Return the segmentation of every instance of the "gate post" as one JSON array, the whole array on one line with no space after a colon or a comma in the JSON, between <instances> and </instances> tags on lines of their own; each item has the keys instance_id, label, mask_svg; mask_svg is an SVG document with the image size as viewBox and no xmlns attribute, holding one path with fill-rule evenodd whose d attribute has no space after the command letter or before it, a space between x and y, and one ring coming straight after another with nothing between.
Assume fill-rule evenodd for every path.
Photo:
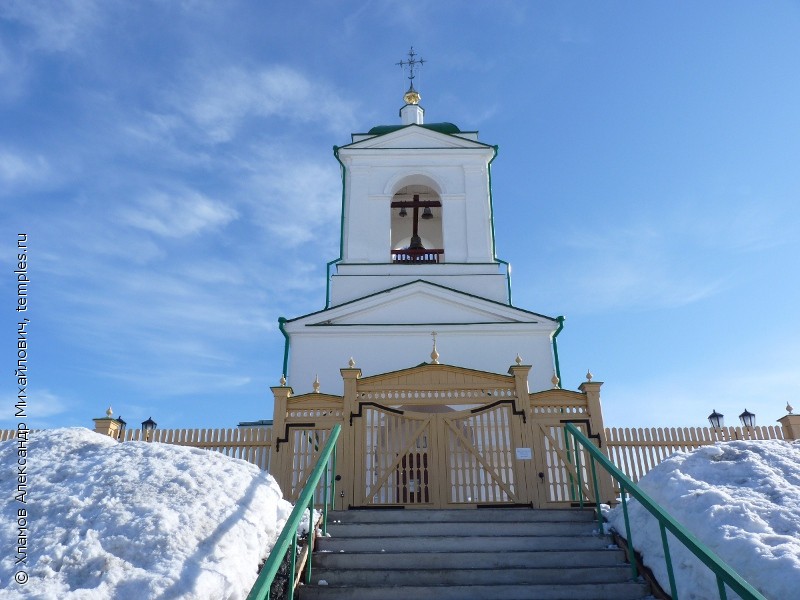
<instances>
[{"instance_id":1,"label":"gate post","mask_svg":"<svg viewBox=\"0 0 800 600\"><path fill-rule=\"evenodd\" d=\"M522 439L524 446L534 453L534 438L532 430L532 415L528 382L528 375L533 366L518 364L510 367L508 372L514 377L517 400L517 408L525 413L525 419L521 426L522 432ZM524 502L531 502L533 506L537 508L541 506L541 500L537 483L536 461L537 457L531 459L517 461L522 467L522 484L525 488L525 492L521 495Z\"/></svg>"},{"instance_id":2,"label":"gate post","mask_svg":"<svg viewBox=\"0 0 800 600\"><path fill-rule=\"evenodd\" d=\"M285 496L290 492L292 476L291 470L292 464L290 453L292 446L288 443L284 443L283 451L278 447L279 441L287 434L285 425L288 399L293 393L292 388L285 385L285 380L281 379L282 385L270 388L274 397L273 428L270 462L270 472L278 483Z\"/></svg>"},{"instance_id":3,"label":"gate post","mask_svg":"<svg viewBox=\"0 0 800 600\"><path fill-rule=\"evenodd\" d=\"M361 376L361 370L355 367L351 358L351 367L339 369L343 380L343 405L342 414L343 422L340 436L341 442L342 456L337 467L343 479L339 482L341 491L345 494L342 500L342 509L355 505L354 494L357 474L361 473L361 468L355 461L364 461L363 448L355 448L355 433L350 417L356 410L358 402L358 380Z\"/></svg>"},{"instance_id":4,"label":"gate post","mask_svg":"<svg viewBox=\"0 0 800 600\"><path fill-rule=\"evenodd\" d=\"M586 395L590 432L594 436L598 436L600 450L608 457L607 447L600 397L600 389L604 382L593 382L589 380L580 384L578 389ZM601 470L598 476L598 494L602 502L613 506L616 502L616 495L611 477ZM587 377L591 377L590 373Z\"/></svg>"},{"instance_id":5,"label":"gate post","mask_svg":"<svg viewBox=\"0 0 800 600\"><path fill-rule=\"evenodd\" d=\"M796 440L800 439L800 415L790 413L777 420L782 425L784 440Z\"/></svg>"},{"instance_id":6,"label":"gate post","mask_svg":"<svg viewBox=\"0 0 800 600\"><path fill-rule=\"evenodd\" d=\"M121 429L121 423L119 419L113 418L113 413L111 407L109 407L106 412L106 417L93 419L95 426L94 431L103 435L107 435L113 439L120 441L125 441L120 439L120 433L124 433Z\"/></svg>"}]
</instances>

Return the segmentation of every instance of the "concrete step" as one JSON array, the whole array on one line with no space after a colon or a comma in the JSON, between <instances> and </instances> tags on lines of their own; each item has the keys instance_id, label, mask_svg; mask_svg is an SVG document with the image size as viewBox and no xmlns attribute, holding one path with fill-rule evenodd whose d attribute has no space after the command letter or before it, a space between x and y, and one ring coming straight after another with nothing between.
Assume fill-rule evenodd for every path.
<instances>
[{"instance_id":1,"label":"concrete step","mask_svg":"<svg viewBox=\"0 0 800 600\"><path fill-rule=\"evenodd\" d=\"M459 551L498 552L547 550L599 550L608 547L610 542L608 537L591 535L577 536L475 536L469 537L461 536L443 535L438 537L416 536L394 537L332 538L321 538L317 540L317 551L326 552L409 552L418 553Z\"/></svg>"},{"instance_id":2,"label":"concrete step","mask_svg":"<svg viewBox=\"0 0 800 600\"><path fill-rule=\"evenodd\" d=\"M434 536L558 536L588 535L596 531L592 526L596 527L596 523L579 521L545 521L531 522L520 520L519 521L487 522L410 522L390 523L386 522L368 523L329 524L328 531L332 537L343 538L353 538L407 536L427 537Z\"/></svg>"},{"instance_id":3,"label":"concrete step","mask_svg":"<svg viewBox=\"0 0 800 600\"><path fill-rule=\"evenodd\" d=\"M552 521L578 521L589 522L595 520L595 512L590 509L535 510L527 508L516 508L488 509L462 509L431 510L419 509L369 509L342 511L333 511L329 513L329 523L368 523L391 522L395 523L408 522L428 523L433 522L493 522L524 521L529 522Z\"/></svg>"},{"instance_id":4,"label":"concrete step","mask_svg":"<svg viewBox=\"0 0 800 600\"><path fill-rule=\"evenodd\" d=\"M412 586L344 587L329 585L301 586L299 595L300 600L410 600L425 599L448 600L641 600L649 596L649 589L646 584L638 582L627 582L623 583L551 585L492 585Z\"/></svg>"},{"instance_id":5,"label":"concrete step","mask_svg":"<svg viewBox=\"0 0 800 600\"><path fill-rule=\"evenodd\" d=\"M411 569L420 567L420 561L424 561L423 568L436 569L546 568L567 566L572 567L617 566L624 563L625 559L624 553L620 548L598 550L486 552L479 551L469 552L457 551L438 553L433 552L421 553L400 553L389 551L380 553L358 552L317 552L314 556L314 568L329 569Z\"/></svg>"},{"instance_id":6,"label":"concrete step","mask_svg":"<svg viewBox=\"0 0 800 600\"><path fill-rule=\"evenodd\" d=\"M312 570L312 581L324 580L339 586L367 587L384 586L410 586L495 585L571 584L578 581L584 584L618 583L627 582L632 575L629 566L620 564L616 566L572 568L473 568L438 569L421 567L406 569L393 568L387 569L375 569L369 568L340 570L319 568Z\"/></svg>"},{"instance_id":7,"label":"concrete step","mask_svg":"<svg viewBox=\"0 0 800 600\"><path fill-rule=\"evenodd\" d=\"M313 585L301 587L300 600L388 600L399 599L516 600L642 600L650 595L647 585L639 581L630 581L630 568L625 563L625 555L607 536L598 534L593 510L536 510L518 509L443 510L361 510L330 513L328 531L331 537L317 539L312 574Z\"/></svg>"}]
</instances>

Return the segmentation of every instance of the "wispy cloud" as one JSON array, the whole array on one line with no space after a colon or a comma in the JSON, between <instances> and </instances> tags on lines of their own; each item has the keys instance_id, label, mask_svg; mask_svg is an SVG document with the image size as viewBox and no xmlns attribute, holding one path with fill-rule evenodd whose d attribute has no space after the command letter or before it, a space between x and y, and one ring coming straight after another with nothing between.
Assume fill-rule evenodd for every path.
<instances>
[{"instance_id":1,"label":"wispy cloud","mask_svg":"<svg viewBox=\"0 0 800 600\"><path fill-rule=\"evenodd\" d=\"M4 2L0 8L0 17L19 23L30 29L33 34L31 41L34 47L42 50L59 52L71 49L86 39L93 25L97 23L99 3L94 0L63 0L54 4L45 0L12 0Z\"/></svg>"},{"instance_id":2,"label":"wispy cloud","mask_svg":"<svg viewBox=\"0 0 800 600\"><path fill-rule=\"evenodd\" d=\"M693 269L681 258L684 254L675 252L669 232L652 226L629 227L625 228L607 228L603 230L584 231L561 238L562 246L566 246L565 259L561 269L568 286L576 288L567 296L583 301L583 308L592 312L602 311L617 308L657 308L681 306L705 299L721 291L726 285L725 277L716 276L710 278L704 273Z\"/></svg>"},{"instance_id":3,"label":"wispy cloud","mask_svg":"<svg viewBox=\"0 0 800 600\"><path fill-rule=\"evenodd\" d=\"M282 247L295 247L313 240L323 245L330 245L339 236L339 217L341 213L341 182L335 166L319 164L308 160L287 160L286 158L265 162L262 171L253 174L248 184L250 205L256 220Z\"/></svg>"},{"instance_id":4,"label":"wispy cloud","mask_svg":"<svg viewBox=\"0 0 800 600\"><path fill-rule=\"evenodd\" d=\"M25 422L29 427L36 428L50 425L49 420L50 418L66 414L71 408L69 403L61 397L47 389L32 387L28 392L26 411L27 417ZM15 425L17 421L10 418L15 412L7 410L0 421L7 426ZM4 399L4 406L13 407L19 402L18 396L11 396Z\"/></svg>"},{"instance_id":5,"label":"wispy cloud","mask_svg":"<svg viewBox=\"0 0 800 600\"><path fill-rule=\"evenodd\" d=\"M51 170L48 161L41 155L27 155L5 148L0 148L0 182L4 191L23 186L38 185L50 178Z\"/></svg>"},{"instance_id":6,"label":"wispy cloud","mask_svg":"<svg viewBox=\"0 0 800 600\"><path fill-rule=\"evenodd\" d=\"M333 89L322 83L314 81L299 71L283 66L275 65L265 68L249 70L239 67L228 67L209 72L205 71L174 95L174 105L177 111L185 113L194 125L202 129L211 141L216 143L229 141L235 137L249 117L283 117L294 121L320 123L330 131L350 130L355 120L353 103L345 100Z\"/></svg>"},{"instance_id":7,"label":"wispy cloud","mask_svg":"<svg viewBox=\"0 0 800 600\"><path fill-rule=\"evenodd\" d=\"M180 237L197 234L205 230L217 228L226 225L238 216L236 210L219 201L211 199L197 192L190 190L182 190L176 194L169 194L165 192L152 192L139 199L135 208L121 209L120 215L123 222L161 236L170 237Z\"/></svg>"},{"instance_id":8,"label":"wispy cloud","mask_svg":"<svg viewBox=\"0 0 800 600\"><path fill-rule=\"evenodd\" d=\"M167 97L156 92L145 101L127 99L118 105L112 93L92 94L86 98L93 114L84 127L57 132L59 149L37 160L7 148L9 160L0 180L31 180L41 172L62 172L66 160L71 179L60 175L59 202L47 206L47 218L39 220L38 268L49 276L36 299L51 314L70 314L53 325L53 331L82 357L68 362L102 385L172 398L206 395L251 388L269 357L258 358L272 342L278 314L292 315L320 308L325 294L320 249L333 255L338 237L341 185L338 167L328 151L310 151L296 132L335 129L353 117L353 106L329 88L296 71L278 66L252 70L234 69L231 77L215 86L214 73L193 79L199 87L175 85Z\"/></svg>"},{"instance_id":9,"label":"wispy cloud","mask_svg":"<svg viewBox=\"0 0 800 600\"><path fill-rule=\"evenodd\" d=\"M245 385L253 379L253 369L239 365L238 348L250 348L275 327L270 312L270 299L264 292L263 283L253 283L250 264L196 257L192 262L177 256L174 262L161 263L158 270L120 265L119 261L97 261L84 255L83 262L75 261L73 267L93 275L85 279L63 279L50 289L57 294L59 306L74 316L60 327L75 346L83 349L83 362L90 362L92 376L101 380L124 381L126 386L148 391L157 389L160 396L206 393ZM55 299L41 297L40 304L51 305Z\"/></svg>"},{"instance_id":10,"label":"wispy cloud","mask_svg":"<svg viewBox=\"0 0 800 600\"><path fill-rule=\"evenodd\" d=\"M703 301L739 285L738 265L746 254L755 254L780 246L797 242L791 225L796 219L796 207L769 201L770 210L764 210L764 204L754 194L720 193L700 201L696 198L659 204L653 212L644 203L637 215L617 215L605 221L584 225L576 223L552 236L548 244L559 260L559 277L564 283L571 310L594 312L625 309L648 310L679 307Z\"/></svg>"},{"instance_id":11,"label":"wispy cloud","mask_svg":"<svg viewBox=\"0 0 800 600\"><path fill-rule=\"evenodd\" d=\"M758 198L748 197L743 198L727 197L724 202L718 202L712 211L708 209L703 211L687 210L681 213L681 217L676 219L675 227L694 238L699 245L712 248L747 253L780 246L795 238L794 222L795 216L791 214L784 214L779 203ZM770 206L770 210L764 210L765 205ZM796 207L792 207L791 211L796 211Z\"/></svg>"}]
</instances>

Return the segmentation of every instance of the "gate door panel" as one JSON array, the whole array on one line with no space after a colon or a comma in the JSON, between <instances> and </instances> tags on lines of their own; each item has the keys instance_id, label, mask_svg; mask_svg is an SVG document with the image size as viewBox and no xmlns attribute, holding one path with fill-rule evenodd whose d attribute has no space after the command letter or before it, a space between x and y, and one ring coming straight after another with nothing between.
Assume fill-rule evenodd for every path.
<instances>
[{"instance_id":1,"label":"gate door panel","mask_svg":"<svg viewBox=\"0 0 800 600\"><path fill-rule=\"evenodd\" d=\"M521 447L520 413L514 413L513 401L502 401L489 406L452 414L437 415L443 424L441 436L444 442L441 446L446 476L442 482L446 488L442 491L442 502L447 505L499 503L524 503L525 485L522 472L516 457L516 448Z\"/></svg>"},{"instance_id":2,"label":"gate door panel","mask_svg":"<svg viewBox=\"0 0 800 600\"><path fill-rule=\"evenodd\" d=\"M375 404L363 404L359 406L359 414L354 415L356 469L355 490L355 502L357 506L408 505L432 506L438 504L438 491L433 483L438 480L432 452L435 445L434 415L408 413Z\"/></svg>"},{"instance_id":3,"label":"gate door panel","mask_svg":"<svg viewBox=\"0 0 800 600\"><path fill-rule=\"evenodd\" d=\"M292 502L296 501L305 485L309 476L317 463L319 454L323 448L329 436L330 430L320 428L319 424L311 423L290 424L287 428L287 438L277 440L279 451L288 456L286 470L289 475L288 486L284 483L284 494L286 499ZM317 501L322 499L321 487Z\"/></svg>"},{"instance_id":4,"label":"gate door panel","mask_svg":"<svg viewBox=\"0 0 800 600\"><path fill-rule=\"evenodd\" d=\"M537 467L545 476L544 502L550 506L570 506L577 501L582 487L584 498L595 498L595 493L591 486L592 481L589 469L590 459L585 449L571 447L565 434L563 422L538 422L534 427L536 443ZM573 423L585 434L587 433L585 424L577 422Z\"/></svg>"}]
</instances>

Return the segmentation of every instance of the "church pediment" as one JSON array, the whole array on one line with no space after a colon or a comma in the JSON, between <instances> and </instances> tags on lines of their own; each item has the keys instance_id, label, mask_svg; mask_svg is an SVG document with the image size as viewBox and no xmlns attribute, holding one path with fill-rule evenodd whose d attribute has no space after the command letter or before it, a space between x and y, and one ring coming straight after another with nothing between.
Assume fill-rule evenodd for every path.
<instances>
[{"instance_id":1,"label":"church pediment","mask_svg":"<svg viewBox=\"0 0 800 600\"><path fill-rule=\"evenodd\" d=\"M514 385L514 376L487 372L451 365L426 363L417 366L387 373L363 377L359 381L358 391L385 390L395 388L434 390L451 390L455 387L462 391L468 389L501 387L511 390ZM442 402L456 404L459 398L452 396L448 397L445 393L441 398ZM501 398L500 394L491 397Z\"/></svg>"},{"instance_id":2,"label":"church pediment","mask_svg":"<svg viewBox=\"0 0 800 600\"><path fill-rule=\"evenodd\" d=\"M447 134L416 125L409 125L386 133L355 142L343 147L342 150L361 149L408 149L431 148L455 148L472 149L476 148L491 149L488 145L463 138L456 135Z\"/></svg>"},{"instance_id":3,"label":"church pediment","mask_svg":"<svg viewBox=\"0 0 800 600\"><path fill-rule=\"evenodd\" d=\"M425 281L417 281L346 303L333 308L301 317L288 322L293 330L298 326L317 327L342 327L363 326L419 325L432 326L450 324L488 325L523 324L537 325L544 329L555 329L557 323L554 319L474 296Z\"/></svg>"}]
</instances>

